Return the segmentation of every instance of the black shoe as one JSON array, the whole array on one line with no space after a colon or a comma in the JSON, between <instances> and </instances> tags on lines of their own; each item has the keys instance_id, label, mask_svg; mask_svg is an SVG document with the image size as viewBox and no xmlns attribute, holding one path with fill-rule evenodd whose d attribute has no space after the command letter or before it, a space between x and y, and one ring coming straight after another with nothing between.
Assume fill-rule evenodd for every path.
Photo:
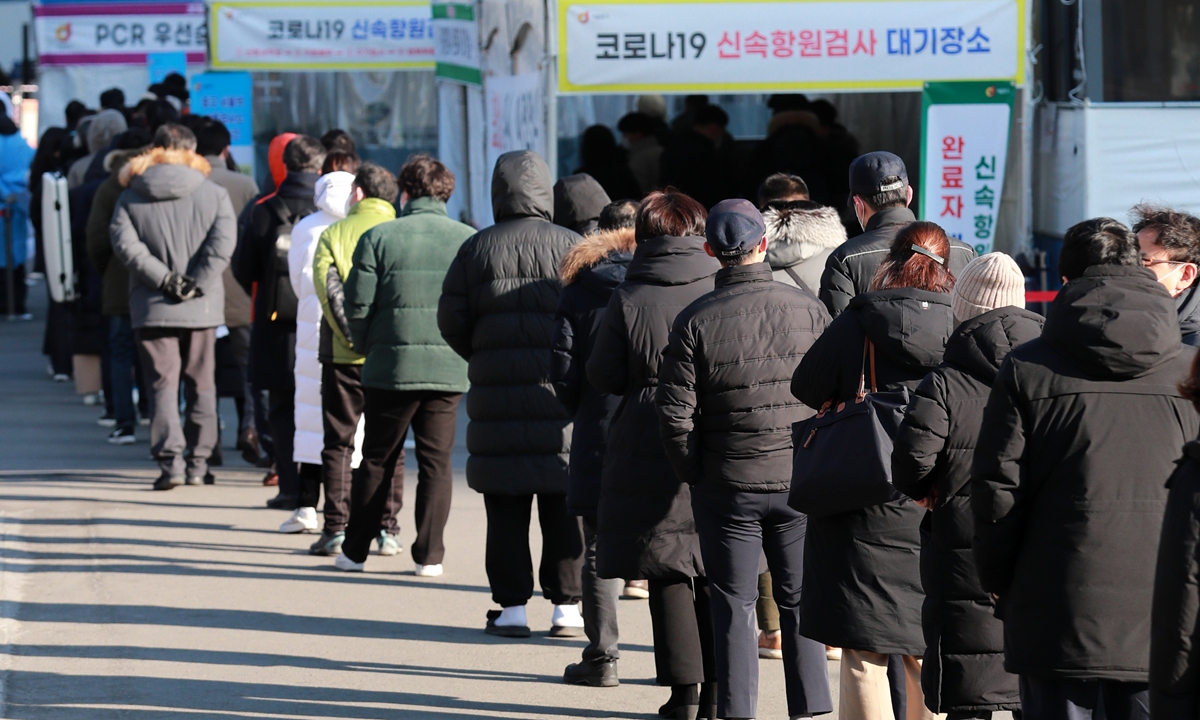
<instances>
[{"instance_id":1,"label":"black shoe","mask_svg":"<svg viewBox=\"0 0 1200 720\"><path fill-rule=\"evenodd\" d=\"M323 531L319 539L310 546L309 551L309 555L324 556L336 556L341 553L342 547L345 537L344 531L334 532Z\"/></svg>"},{"instance_id":2,"label":"black shoe","mask_svg":"<svg viewBox=\"0 0 1200 720\"><path fill-rule=\"evenodd\" d=\"M294 510L299 507L299 498L294 495L287 495L280 493L274 497L266 501L267 507L272 509L287 510Z\"/></svg>"},{"instance_id":3,"label":"black shoe","mask_svg":"<svg viewBox=\"0 0 1200 720\"><path fill-rule=\"evenodd\" d=\"M697 715L698 720L718 720L716 694L717 682L705 682L700 685L699 696L699 709Z\"/></svg>"},{"instance_id":4,"label":"black shoe","mask_svg":"<svg viewBox=\"0 0 1200 720\"><path fill-rule=\"evenodd\" d=\"M223 466L223 453L219 445L216 445L213 449L208 460L208 465L214 467L219 467Z\"/></svg>"},{"instance_id":5,"label":"black shoe","mask_svg":"<svg viewBox=\"0 0 1200 720\"><path fill-rule=\"evenodd\" d=\"M210 471L203 476L194 476L190 475L186 477L185 484L190 486L193 485L211 485L215 484L215 478Z\"/></svg>"},{"instance_id":6,"label":"black shoe","mask_svg":"<svg viewBox=\"0 0 1200 720\"><path fill-rule=\"evenodd\" d=\"M564 671L563 680L568 684L596 687L614 687L619 685L616 660L593 662L583 661L568 665Z\"/></svg>"},{"instance_id":7,"label":"black shoe","mask_svg":"<svg viewBox=\"0 0 1200 720\"><path fill-rule=\"evenodd\" d=\"M215 485L215 477L210 471L204 475L203 482L206 485Z\"/></svg>"},{"instance_id":8,"label":"black shoe","mask_svg":"<svg viewBox=\"0 0 1200 720\"><path fill-rule=\"evenodd\" d=\"M672 686L671 698L657 711L659 716L668 720L697 720L699 709L699 696L698 687L693 684Z\"/></svg>"},{"instance_id":9,"label":"black shoe","mask_svg":"<svg viewBox=\"0 0 1200 720\"><path fill-rule=\"evenodd\" d=\"M153 490L170 490L185 483L185 477L181 475L174 475L167 472L163 472L153 485Z\"/></svg>"}]
</instances>

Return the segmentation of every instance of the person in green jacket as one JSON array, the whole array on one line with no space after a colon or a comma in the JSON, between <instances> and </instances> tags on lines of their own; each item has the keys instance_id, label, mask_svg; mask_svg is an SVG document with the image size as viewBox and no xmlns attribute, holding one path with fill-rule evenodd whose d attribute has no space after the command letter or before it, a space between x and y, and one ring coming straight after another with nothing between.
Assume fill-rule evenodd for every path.
<instances>
[{"instance_id":1,"label":"person in green jacket","mask_svg":"<svg viewBox=\"0 0 1200 720\"><path fill-rule=\"evenodd\" d=\"M367 355L361 376L365 394L365 434L362 446L363 459L353 478L350 517L337 566L345 570L362 570L372 541L383 523L388 495L403 488L404 442L410 423L413 427L419 469L415 516L418 535L411 549L417 576L441 576L444 553L443 532L449 515L452 489L452 455L459 401L468 387L467 364L443 339L437 325L437 310L443 279L463 242L476 233L473 228L448 218L445 204L454 190L455 177L442 163L426 155L416 155L400 169L402 216L367 232L357 246L345 291L346 314L354 349Z\"/></svg>"},{"instance_id":2,"label":"person in green jacket","mask_svg":"<svg viewBox=\"0 0 1200 720\"><path fill-rule=\"evenodd\" d=\"M347 458L353 454L355 437L364 406L364 395L362 379L364 356L351 342L345 302L345 283L351 272L354 254L364 232L396 218L394 202L399 192L396 177L384 168L372 163L363 163L357 171L349 200L350 208L346 217L325 229L317 242L313 262L313 280L323 315L320 329L319 358L322 363L321 393L324 436L324 455ZM302 478L298 513L307 510L314 520L322 479L320 475L307 475ZM376 534L381 555L395 555L401 551L396 520L393 515ZM351 487L350 464L344 462L336 477L324 478L327 495L336 493L344 497ZM401 496L397 492L391 505L398 510Z\"/></svg>"}]
</instances>

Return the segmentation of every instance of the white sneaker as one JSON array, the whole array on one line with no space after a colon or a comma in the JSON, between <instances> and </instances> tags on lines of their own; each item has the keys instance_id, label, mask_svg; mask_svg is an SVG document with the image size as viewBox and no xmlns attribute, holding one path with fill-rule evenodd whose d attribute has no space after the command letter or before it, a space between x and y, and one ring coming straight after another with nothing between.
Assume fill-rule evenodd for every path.
<instances>
[{"instance_id":1,"label":"white sneaker","mask_svg":"<svg viewBox=\"0 0 1200 720\"><path fill-rule=\"evenodd\" d=\"M524 605L503 608L499 616L495 620L493 624L498 627L523 627L527 626L526 610Z\"/></svg>"},{"instance_id":2,"label":"white sneaker","mask_svg":"<svg viewBox=\"0 0 1200 720\"><path fill-rule=\"evenodd\" d=\"M300 507L293 512L289 519L279 526L279 532L284 533L294 533L313 532L317 530L318 526L318 522L315 508L311 507Z\"/></svg>"},{"instance_id":3,"label":"white sneaker","mask_svg":"<svg viewBox=\"0 0 1200 720\"><path fill-rule=\"evenodd\" d=\"M555 605L551 620L552 626L549 633L550 637L577 637L583 634L584 623L577 604Z\"/></svg>"},{"instance_id":4,"label":"white sneaker","mask_svg":"<svg viewBox=\"0 0 1200 720\"><path fill-rule=\"evenodd\" d=\"M443 568L442 564L424 565L416 564L415 575L419 577L440 577L443 573Z\"/></svg>"},{"instance_id":5,"label":"white sneaker","mask_svg":"<svg viewBox=\"0 0 1200 720\"><path fill-rule=\"evenodd\" d=\"M356 562L347 557L344 553L339 553L335 560L335 567L340 570L348 572L363 572L365 564Z\"/></svg>"}]
</instances>

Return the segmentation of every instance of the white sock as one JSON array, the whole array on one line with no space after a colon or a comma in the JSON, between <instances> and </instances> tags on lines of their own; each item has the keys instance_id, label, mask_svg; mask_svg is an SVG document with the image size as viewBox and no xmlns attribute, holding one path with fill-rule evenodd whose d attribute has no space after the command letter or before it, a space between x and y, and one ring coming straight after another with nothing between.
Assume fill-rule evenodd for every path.
<instances>
[{"instance_id":1,"label":"white sock","mask_svg":"<svg viewBox=\"0 0 1200 720\"><path fill-rule=\"evenodd\" d=\"M527 625L525 606L522 605L503 608L500 616L494 622L494 626L508 626L523 627Z\"/></svg>"},{"instance_id":2,"label":"white sock","mask_svg":"<svg viewBox=\"0 0 1200 720\"><path fill-rule=\"evenodd\" d=\"M576 604L571 604L567 605L555 605L552 617L552 625L563 627L583 627L584 623Z\"/></svg>"}]
</instances>

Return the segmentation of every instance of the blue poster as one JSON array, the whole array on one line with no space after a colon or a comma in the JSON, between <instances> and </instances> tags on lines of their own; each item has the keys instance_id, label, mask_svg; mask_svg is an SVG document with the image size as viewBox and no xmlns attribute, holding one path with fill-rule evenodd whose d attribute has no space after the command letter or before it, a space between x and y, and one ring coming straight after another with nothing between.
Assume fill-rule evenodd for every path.
<instances>
[{"instance_id":1,"label":"blue poster","mask_svg":"<svg viewBox=\"0 0 1200 720\"><path fill-rule=\"evenodd\" d=\"M181 51L177 52L157 52L147 53L147 65L150 85L161 83L166 76L174 72L186 78L187 74L187 52Z\"/></svg>"},{"instance_id":2,"label":"blue poster","mask_svg":"<svg viewBox=\"0 0 1200 720\"><path fill-rule=\"evenodd\" d=\"M253 176L252 81L250 72L210 72L197 75L190 81L190 109L193 114L208 116L223 122L229 131L231 138L230 153L243 171Z\"/></svg>"}]
</instances>

